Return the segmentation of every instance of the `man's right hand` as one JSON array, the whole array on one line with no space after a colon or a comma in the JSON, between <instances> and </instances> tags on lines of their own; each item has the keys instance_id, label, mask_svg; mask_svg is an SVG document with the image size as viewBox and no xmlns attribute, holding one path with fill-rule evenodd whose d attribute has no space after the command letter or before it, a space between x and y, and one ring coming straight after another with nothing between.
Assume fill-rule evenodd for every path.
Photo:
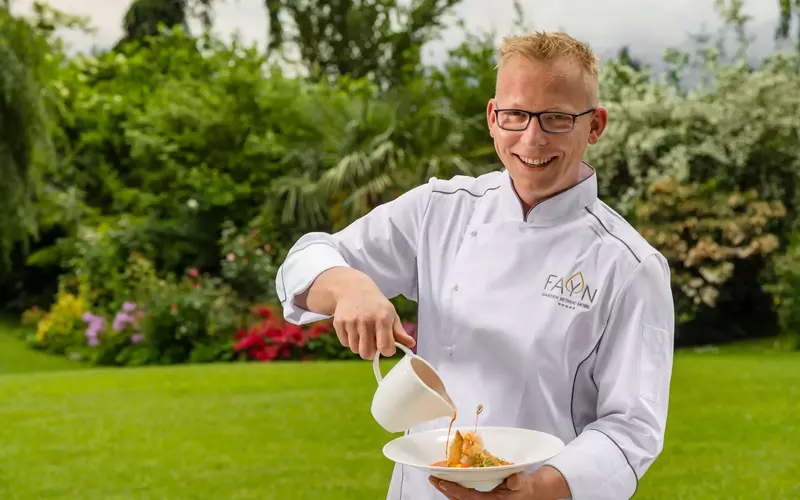
<instances>
[{"instance_id":1,"label":"man's right hand","mask_svg":"<svg viewBox=\"0 0 800 500\"><path fill-rule=\"evenodd\" d=\"M349 347L352 352L360 355L362 359L373 359L377 350L385 356L392 356L396 351L395 341L412 348L415 344L415 340L403 329L401 321L392 303L374 285L374 289L368 288L355 289L348 292L338 300L334 314L333 325L340 341L344 347Z\"/></svg>"},{"instance_id":2,"label":"man's right hand","mask_svg":"<svg viewBox=\"0 0 800 500\"><path fill-rule=\"evenodd\" d=\"M392 356L396 351L395 341L409 347L415 346L415 340L405 331L393 305L383 294L373 280L365 274L352 268L338 267L327 270L319 275L307 292L295 298L296 303L307 310L333 315L333 326L342 345L366 360L373 359L377 351L386 356Z\"/></svg>"}]
</instances>

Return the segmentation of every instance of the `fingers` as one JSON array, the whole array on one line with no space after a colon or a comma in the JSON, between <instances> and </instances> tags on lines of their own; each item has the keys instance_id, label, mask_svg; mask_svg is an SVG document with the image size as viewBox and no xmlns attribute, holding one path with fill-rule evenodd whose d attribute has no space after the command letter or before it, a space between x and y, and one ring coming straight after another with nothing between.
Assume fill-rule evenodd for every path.
<instances>
[{"instance_id":1,"label":"fingers","mask_svg":"<svg viewBox=\"0 0 800 500\"><path fill-rule=\"evenodd\" d=\"M359 354L360 345L359 343L361 335L362 329L363 329L358 320L356 320L349 323L348 328L348 339L350 346L351 351L355 354Z\"/></svg>"},{"instance_id":2,"label":"fingers","mask_svg":"<svg viewBox=\"0 0 800 500\"><path fill-rule=\"evenodd\" d=\"M349 338L347 332L347 326L343 320L337 316L335 316L333 322L333 326L337 336L339 340L343 347L348 348L350 344L349 343Z\"/></svg>"},{"instance_id":3,"label":"fingers","mask_svg":"<svg viewBox=\"0 0 800 500\"><path fill-rule=\"evenodd\" d=\"M376 324L376 332L377 348L383 356L389 357L395 354L397 349L394 342L393 329L393 324L396 314L393 309L380 315Z\"/></svg>"},{"instance_id":4,"label":"fingers","mask_svg":"<svg viewBox=\"0 0 800 500\"><path fill-rule=\"evenodd\" d=\"M404 330L402 323L398 315L395 312L394 317L393 327L394 339L409 348L413 347L416 343L415 339Z\"/></svg>"},{"instance_id":5,"label":"fingers","mask_svg":"<svg viewBox=\"0 0 800 500\"><path fill-rule=\"evenodd\" d=\"M363 360L373 360L375 353L375 344L374 323L362 319L358 323L358 339L359 343L358 348L358 352Z\"/></svg>"},{"instance_id":6,"label":"fingers","mask_svg":"<svg viewBox=\"0 0 800 500\"><path fill-rule=\"evenodd\" d=\"M484 498L498 498L491 496L485 496L491 494L486 494L462 487L454 483L438 479L431 476L430 475L429 480L433 486L450 500L474 500Z\"/></svg>"},{"instance_id":7,"label":"fingers","mask_svg":"<svg viewBox=\"0 0 800 500\"><path fill-rule=\"evenodd\" d=\"M520 491L523 482L523 478L521 473L517 473L508 477L504 482L502 486L509 490L514 491Z\"/></svg>"}]
</instances>

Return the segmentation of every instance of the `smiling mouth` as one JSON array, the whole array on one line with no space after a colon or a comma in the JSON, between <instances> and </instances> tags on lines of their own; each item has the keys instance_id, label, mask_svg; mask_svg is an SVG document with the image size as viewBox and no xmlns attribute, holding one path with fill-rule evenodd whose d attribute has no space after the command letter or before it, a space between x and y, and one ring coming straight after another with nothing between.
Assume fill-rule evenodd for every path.
<instances>
[{"instance_id":1,"label":"smiling mouth","mask_svg":"<svg viewBox=\"0 0 800 500\"><path fill-rule=\"evenodd\" d=\"M534 168L541 168L546 166L550 164L557 156L536 157L538 158L525 157L519 156L521 155L513 154L517 159L526 166Z\"/></svg>"}]
</instances>

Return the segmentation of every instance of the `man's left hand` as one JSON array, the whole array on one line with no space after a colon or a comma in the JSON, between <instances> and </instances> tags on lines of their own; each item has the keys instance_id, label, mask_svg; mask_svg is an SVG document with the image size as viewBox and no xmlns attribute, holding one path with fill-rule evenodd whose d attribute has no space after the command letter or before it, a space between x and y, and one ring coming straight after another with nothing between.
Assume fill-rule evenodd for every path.
<instances>
[{"instance_id":1,"label":"man's left hand","mask_svg":"<svg viewBox=\"0 0 800 500\"><path fill-rule=\"evenodd\" d=\"M536 500L532 476L526 473L518 473L508 477L505 481L489 492L480 492L473 489L468 489L451 482L441 480L433 477L428 477L431 483L450 500L488 500L492 499L501 500Z\"/></svg>"}]
</instances>

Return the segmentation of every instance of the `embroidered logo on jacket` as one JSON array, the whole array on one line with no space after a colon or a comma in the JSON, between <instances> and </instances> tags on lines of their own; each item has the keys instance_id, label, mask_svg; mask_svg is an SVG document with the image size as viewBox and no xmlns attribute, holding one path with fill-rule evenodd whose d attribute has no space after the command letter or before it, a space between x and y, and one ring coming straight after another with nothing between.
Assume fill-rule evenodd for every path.
<instances>
[{"instance_id":1,"label":"embroidered logo on jacket","mask_svg":"<svg viewBox=\"0 0 800 500\"><path fill-rule=\"evenodd\" d=\"M577 307L588 310L594 302L598 289L593 289L587 284L582 272L579 271L574 274L566 278L551 273L547 278L542 296L556 300L560 306L570 309L574 309Z\"/></svg>"}]
</instances>

